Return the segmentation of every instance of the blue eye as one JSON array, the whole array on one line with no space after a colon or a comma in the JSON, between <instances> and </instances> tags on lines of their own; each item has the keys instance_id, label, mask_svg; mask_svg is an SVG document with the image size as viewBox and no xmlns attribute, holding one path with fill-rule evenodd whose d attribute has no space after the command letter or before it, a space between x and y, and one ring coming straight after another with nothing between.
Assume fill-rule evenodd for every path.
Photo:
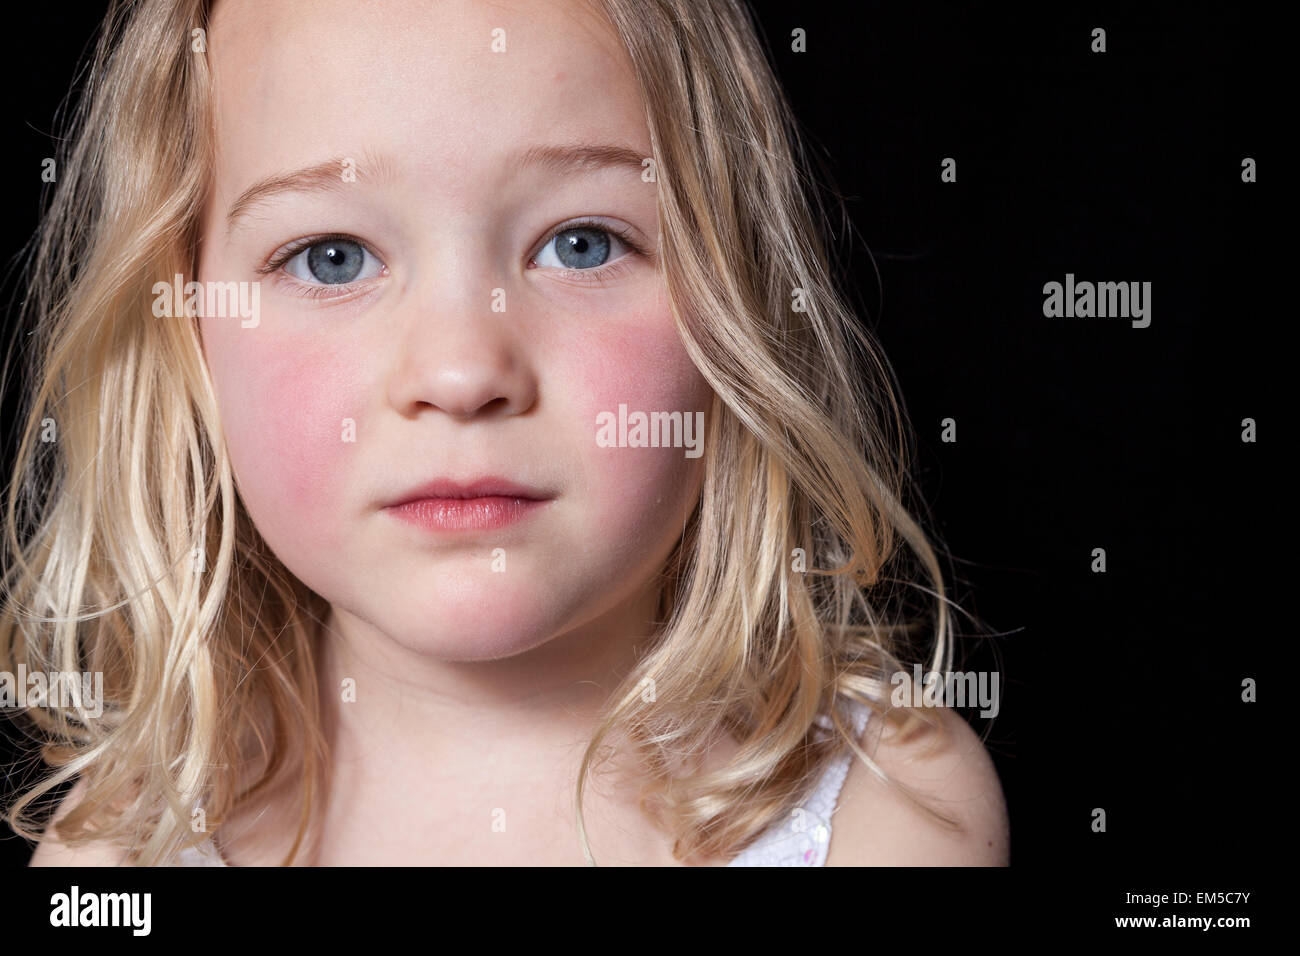
<instances>
[{"instance_id":1,"label":"blue eye","mask_svg":"<svg viewBox=\"0 0 1300 956\"><path fill-rule=\"evenodd\" d=\"M599 267L610 260L612 248L619 247L626 251L626 243L609 229L587 225L578 225L561 230L549 241L537 255L535 260L539 266L553 266L573 270L587 270ZM556 261L552 262L545 261L548 257Z\"/></svg>"},{"instance_id":2,"label":"blue eye","mask_svg":"<svg viewBox=\"0 0 1300 956\"><path fill-rule=\"evenodd\" d=\"M574 269L589 269L603 264L608 260L611 244L611 236L603 230L588 227L569 228L557 234L547 248L553 248L559 261L564 267Z\"/></svg>"},{"instance_id":3,"label":"blue eye","mask_svg":"<svg viewBox=\"0 0 1300 956\"><path fill-rule=\"evenodd\" d=\"M350 283L360 278L369 278L379 274L383 265L362 245L352 240L337 238L318 241L296 253L284 263L285 270L293 277L310 284L338 285Z\"/></svg>"}]
</instances>

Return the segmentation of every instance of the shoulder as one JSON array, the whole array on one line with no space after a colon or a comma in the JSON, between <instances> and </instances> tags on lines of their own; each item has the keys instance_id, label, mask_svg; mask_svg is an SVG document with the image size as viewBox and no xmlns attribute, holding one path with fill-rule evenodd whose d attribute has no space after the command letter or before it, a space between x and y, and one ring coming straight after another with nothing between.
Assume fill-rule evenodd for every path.
<instances>
[{"instance_id":1,"label":"shoulder","mask_svg":"<svg viewBox=\"0 0 1300 956\"><path fill-rule=\"evenodd\" d=\"M881 782L854 753L834 815L827 865L832 866L1005 866L1009 859L1009 822L1001 785L992 761L978 736L959 714L947 707L934 707L924 713L940 726L938 731L919 723L905 735L878 715L872 715L862 739L862 748L890 778L911 789L929 805L961 824L958 830L947 828L901 792Z\"/></svg>"},{"instance_id":2,"label":"shoulder","mask_svg":"<svg viewBox=\"0 0 1300 956\"><path fill-rule=\"evenodd\" d=\"M85 789L84 781L78 780L62 801L52 817L44 835L28 865L33 867L42 866L82 866L97 867L126 865L126 852L120 847L101 842L93 842L75 847L70 847L59 841L53 831L53 825L67 815L84 797Z\"/></svg>"}]
</instances>

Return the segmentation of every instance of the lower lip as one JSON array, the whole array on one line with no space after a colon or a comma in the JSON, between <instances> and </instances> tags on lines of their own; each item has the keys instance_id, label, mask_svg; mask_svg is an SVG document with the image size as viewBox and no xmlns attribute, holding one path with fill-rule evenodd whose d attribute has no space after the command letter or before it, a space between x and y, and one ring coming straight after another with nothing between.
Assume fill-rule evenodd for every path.
<instances>
[{"instance_id":1,"label":"lower lip","mask_svg":"<svg viewBox=\"0 0 1300 956\"><path fill-rule=\"evenodd\" d=\"M430 531L470 531L499 529L515 523L532 514L546 504L547 500L530 499L501 496L486 496L474 498L432 498L413 501L384 509L404 521Z\"/></svg>"}]
</instances>

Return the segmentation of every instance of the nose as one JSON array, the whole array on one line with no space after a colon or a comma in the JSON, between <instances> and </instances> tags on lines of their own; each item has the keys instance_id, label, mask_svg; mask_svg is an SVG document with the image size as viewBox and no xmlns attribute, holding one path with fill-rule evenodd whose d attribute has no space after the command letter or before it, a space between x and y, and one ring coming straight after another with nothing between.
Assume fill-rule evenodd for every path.
<instances>
[{"instance_id":1,"label":"nose","mask_svg":"<svg viewBox=\"0 0 1300 956\"><path fill-rule=\"evenodd\" d=\"M413 416L433 407L458 420L522 414L534 405L537 395L537 376L521 336L511 324L518 319L510 313L492 310L492 304L501 298L470 295L423 297L417 314L404 324L389 385L389 401L402 415Z\"/></svg>"}]
</instances>

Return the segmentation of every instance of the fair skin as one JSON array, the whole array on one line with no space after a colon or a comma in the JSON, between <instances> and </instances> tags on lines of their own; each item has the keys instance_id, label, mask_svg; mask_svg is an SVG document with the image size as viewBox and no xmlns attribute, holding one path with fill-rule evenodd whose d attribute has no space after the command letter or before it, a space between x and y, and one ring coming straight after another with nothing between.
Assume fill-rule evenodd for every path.
<instances>
[{"instance_id":1,"label":"fair skin","mask_svg":"<svg viewBox=\"0 0 1300 956\"><path fill-rule=\"evenodd\" d=\"M394 3L358 10L341 0L265 4L222 0L208 32L215 96L216 166L200 229L200 281L262 281L258 324L209 315L199 325L241 498L266 542L291 571L332 605L321 639L320 686L332 763L314 864L584 865L573 808L574 780L600 706L651 634L655 576L699 496L702 463L677 448L602 448L594 440L597 413L618 410L708 411L712 394L680 344L653 256L660 242L655 190L634 164L563 169L516 163L529 147L579 144L624 146L633 158L651 156L650 139L630 66L610 29L575 3ZM863 741L889 772L946 800L971 831L963 839L946 836L855 765L844 786L828 863L997 863L1006 855L1005 809L991 761L965 723L948 714L949 744L937 754L920 756L924 742ZM547 491L552 498L522 522L492 531L432 532L396 521L381 505L434 477L497 475ZM583 806L588 839L598 863L617 865L682 865L635 805L636 770L620 761L615 773L594 777ZM229 822L217 839L233 864L277 863L293 830L286 800ZM560 258L555 228L582 217L627 234L644 256L616 237L590 267ZM325 188L280 191L251 205L236 202L256 182L324 162L341 171ZM294 241L325 234L359 273L329 272L304 244L278 270L258 272ZM32 864L116 861L104 848L66 849L47 839ZM713 770L734 753L734 741L719 741L702 766ZM495 28L505 29L506 51L490 50ZM355 182L343 177L340 157L354 160Z\"/></svg>"}]
</instances>

